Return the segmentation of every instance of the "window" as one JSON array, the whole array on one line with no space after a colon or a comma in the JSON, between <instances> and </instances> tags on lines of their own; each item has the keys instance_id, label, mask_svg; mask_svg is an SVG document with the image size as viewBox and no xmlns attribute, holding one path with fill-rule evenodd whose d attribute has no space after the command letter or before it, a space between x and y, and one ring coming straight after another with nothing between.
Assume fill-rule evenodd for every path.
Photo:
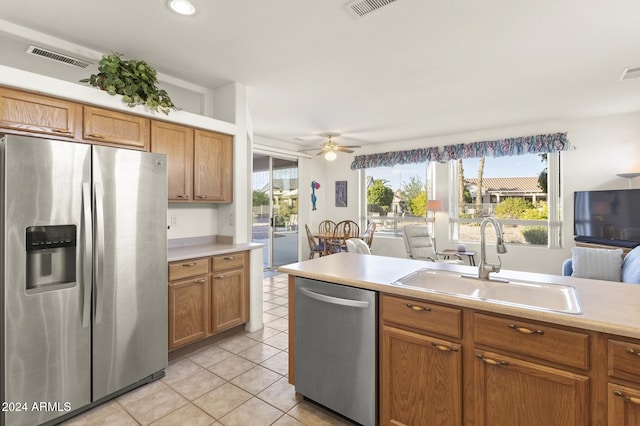
<instances>
[{"instance_id":1,"label":"window","mask_svg":"<svg viewBox=\"0 0 640 426\"><path fill-rule=\"evenodd\" d=\"M401 234L403 226L407 224L425 223L425 210L428 188L432 180L427 178L429 168L427 163L413 164L396 165L392 167L377 167L364 169L363 173L366 202L367 222L374 222L378 225L375 232L392 236L396 236Z\"/></svg>"},{"instance_id":2,"label":"window","mask_svg":"<svg viewBox=\"0 0 640 426\"><path fill-rule=\"evenodd\" d=\"M544 154L533 154L492 158L491 157L450 160L450 201L452 217L452 239L462 242L480 242L480 224L485 217L495 217L503 226L504 236L507 243L537 246L560 247L559 184L559 152ZM489 231L486 239L495 241L495 235Z\"/></svg>"}]
</instances>

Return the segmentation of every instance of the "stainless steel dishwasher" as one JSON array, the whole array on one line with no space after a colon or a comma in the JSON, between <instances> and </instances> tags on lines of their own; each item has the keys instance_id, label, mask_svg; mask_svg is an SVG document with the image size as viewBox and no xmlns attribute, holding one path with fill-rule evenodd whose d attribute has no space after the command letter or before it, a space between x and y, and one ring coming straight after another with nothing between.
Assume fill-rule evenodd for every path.
<instances>
[{"instance_id":1,"label":"stainless steel dishwasher","mask_svg":"<svg viewBox=\"0 0 640 426\"><path fill-rule=\"evenodd\" d=\"M377 293L373 291L297 277L295 292L295 387L297 392L312 400L360 424L370 426L376 425L377 377Z\"/></svg>"}]
</instances>

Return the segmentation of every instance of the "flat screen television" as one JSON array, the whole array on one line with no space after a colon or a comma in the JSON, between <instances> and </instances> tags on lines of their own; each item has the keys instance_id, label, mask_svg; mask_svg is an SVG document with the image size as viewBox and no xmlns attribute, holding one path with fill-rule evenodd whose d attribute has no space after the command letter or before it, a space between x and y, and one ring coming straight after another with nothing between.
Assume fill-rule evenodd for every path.
<instances>
[{"instance_id":1,"label":"flat screen television","mask_svg":"<svg viewBox=\"0 0 640 426\"><path fill-rule=\"evenodd\" d=\"M640 245L640 189L622 190L575 191L574 196L574 236L576 241L626 247L634 247Z\"/></svg>"}]
</instances>

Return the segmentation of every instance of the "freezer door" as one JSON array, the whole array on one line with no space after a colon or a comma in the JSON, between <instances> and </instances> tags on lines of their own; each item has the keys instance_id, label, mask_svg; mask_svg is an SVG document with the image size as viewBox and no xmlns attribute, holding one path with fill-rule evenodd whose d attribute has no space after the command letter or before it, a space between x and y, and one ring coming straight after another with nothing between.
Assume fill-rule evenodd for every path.
<instances>
[{"instance_id":1,"label":"freezer door","mask_svg":"<svg viewBox=\"0 0 640 426\"><path fill-rule=\"evenodd\" d=\"M0 412L0 424L15 425L37 425L90 403L90 320L91 246L90 147L86 145L8 135L0 145L2 154L0 228L0 298L2 341L1 401L15 405Z\"/></svg>"},{"instance_id":2,"label":"freezer door","mask_svg":"<svg viewBox=\"0 0 640 426\"><path fill-rule=\"evenodd\" d=\"M167 202L166 157L162 154L155 154L97 146L93 146L94 217L94 289L93 380L93 399L98 400L165 368L168 356L167 317L167 249L166 220Z\"/></svg>"}]
</instances>

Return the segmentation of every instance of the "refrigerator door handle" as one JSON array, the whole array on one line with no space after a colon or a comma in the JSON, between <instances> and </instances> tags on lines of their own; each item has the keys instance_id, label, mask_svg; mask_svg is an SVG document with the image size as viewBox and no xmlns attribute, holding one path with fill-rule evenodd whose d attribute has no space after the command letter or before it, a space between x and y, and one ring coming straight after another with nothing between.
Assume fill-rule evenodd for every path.
<instances>
[{"instance_id":1,"label":"refrigerator door handle","mask_svg":"<svg viewBox=\"0 0 640 426\"><path fill-rule=\"evenodd\" d=\"M84 226L84 233L85 239L84 244L82 280L83 278L83 300L82 327L85 328L89 327L90 323L91 292L92 284L92 259L91 255L92 249L92 241L93 229L92 231L91 197L90 184L85 181L82 185L82 199Z\"/></svg>"},{"instance_id":2,"label":"refrigerator door handle","mask_svg":"<svg viewBox=\"0 0 640 426\"><path fill-rule=\"evenodd\" d=\"M96 207L95 212L96 221L95 240L95 274L94 278L95 284L95 323L100 323L102 319L104 300L104 220L103 197L103 189L101 183L96 183L94 187L95 203Z\"/></svg>"}]
</instances>

